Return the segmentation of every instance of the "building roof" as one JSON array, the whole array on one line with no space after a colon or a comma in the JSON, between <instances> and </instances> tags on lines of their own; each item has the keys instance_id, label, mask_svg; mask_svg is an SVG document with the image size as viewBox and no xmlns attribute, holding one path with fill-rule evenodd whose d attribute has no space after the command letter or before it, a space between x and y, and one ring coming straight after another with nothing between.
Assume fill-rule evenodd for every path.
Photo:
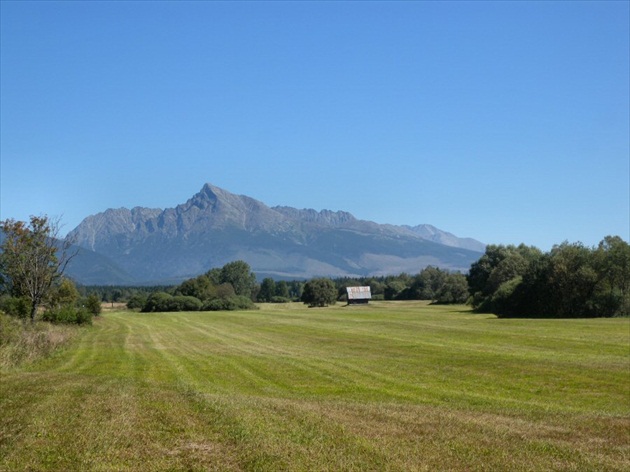
<instances>
[{"instance_id":1,"label":"building roof","mask_svg":"<svg viewBox=\"0 0 630 472\"><path fill-rule=\"evenodd\" d=\"M369 286L360 286L356 287L346 287L348 298L348 300L356 300L367 299L367 300L371 299L371 290Z\"/></svg>"}]
</instances>

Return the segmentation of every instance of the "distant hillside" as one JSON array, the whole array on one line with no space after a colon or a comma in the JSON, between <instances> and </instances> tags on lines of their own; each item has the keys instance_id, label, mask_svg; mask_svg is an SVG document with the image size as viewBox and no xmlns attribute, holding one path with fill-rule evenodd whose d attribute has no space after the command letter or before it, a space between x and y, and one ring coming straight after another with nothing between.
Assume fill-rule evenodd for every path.
<instances>
[{"instance_id":1,"label":"distant hillside","mask_svg":"<svg viewBox=\"0 0 630 472\"><path fill-rule=\"evenodd\" d=\"M403 271L416 273L428 265L454 270L466 271L480 256L485 247L482 243L466 238L460 238L428 225L412 227L387 225L357 219L349 213L341 211L302 209L280 206L272 208L250 197L233 194L207 183L201 190L185 203L169 209L125 208L113 209L88 217L70 233L78 245L104 257L111 270L98 269L85 262L72 268L78 280L89 279L93 283L115 283L114 278L131 277L136 284L188 278L237 259L246 260L259 277L268 276L279 278L310 278L314 276L355 276L397 274Z\"/></svg>"},{"instance_id":2,"label":"distant hillside","mask_svg":"<svg viewBox=\"0 0 630 472\"><path fill-rule=\"evenodd\" d=\"M441 230L431 225L423 224L414 227L404 226L417 234L424 239L428 240L449 246L468 249L479 252L484 252L486 245L471 238L460 238L450 233Z\"/></svg>"},{"instance_id":3,"label":"distant hillside","mask_svg":"<svg viewBox=\"0 0 630 472\"><path fill-rule=\"evenodd\" d=\"M84 248L78 248L77 254L69 263L66 270L65 275L84 285L99 285L103 284L112 285L132 285L137 283L136 279L119 267L108 258L102 255Z\"/></svg>"}]
</instances>

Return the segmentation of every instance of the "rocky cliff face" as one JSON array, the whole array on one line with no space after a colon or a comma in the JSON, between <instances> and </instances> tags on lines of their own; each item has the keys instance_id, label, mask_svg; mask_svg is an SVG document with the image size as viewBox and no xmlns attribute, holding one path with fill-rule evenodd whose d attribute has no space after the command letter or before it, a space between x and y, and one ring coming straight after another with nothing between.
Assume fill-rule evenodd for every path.
<instances>
[{"instance_id":1,"label":"rocky cliff face","mask_svg":"<svg viewBox=\"0 0 630 472\"><path fill-rule=\"evenodd\" d=\"M462 239L427 225L408 227L378 224L357 219L349 213L341 211L302 209L280 206L272 208L250 197L233 194L207 183L200 191L185 203L165 210L142 208L109 210L86 218L71 234L79 245L108 258L124 272L131 275L138 283L193 276L236 259L246 260L259 276L296 277L359 275L397 273L404 271L416 273L428 264L455 270L466 270L480 255L483 245L473 240Z\"/></svg>"}]
</instances>

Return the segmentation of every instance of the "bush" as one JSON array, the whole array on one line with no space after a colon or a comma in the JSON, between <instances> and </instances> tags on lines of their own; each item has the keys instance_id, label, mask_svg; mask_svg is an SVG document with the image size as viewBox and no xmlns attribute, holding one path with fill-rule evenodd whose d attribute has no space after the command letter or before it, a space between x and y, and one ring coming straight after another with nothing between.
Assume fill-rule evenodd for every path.
<instances>
[{"instance_id":1,"label":"bush","mask_svg":"<svg viewBox=\"0 0 630 472\"><path fill-rule=\"evenodd\" d=\"M101 304L100 298L95 294L91 294L86 298L84 305L88 312L95 316L100 315L102 309Z\"/></svg>"},{"instance_id":2,"label":"bush","mask_svg":"<svg viewBox=\"0 0 630 472\"><path fill-rule=\"evenodd\" d=\"M21 298L8 296L4 296L0 298L0 310L4 311L8 315L13 316L19 318L27 318L29 313L29 302L26 298Z\"/></svg>"},{"instance_id":3,"label":"bush","mask_svg":"<svg viewBox=\"0 0 630 472\"><path fill-rule=\"evenodd\" d=\"M145 305L147 302L147 296L143 294L136 294L138 295L133 295L126 304L128 309L142 309Z\"/></svg>"},{"instance_id":4,"label":"bush","mask_svg":"<svg viewBox=\"0 0 630 472\"><path fill-rule=\"evenodd\" d=\"M57 324L75 324L79 325L86 324L92 324L92 313L85 308L77 308L70 305L67 305L47 310L42 317L43 321L46 321Z\"/></svg>"},{"instance_id":5,"label":"bush","mask_svg":"<svg viewBox=\"0 0 630 472\"><path fill-rule=\"evenodd\" d=\"M198 311L202 308L202 303L197 297L191 296L178 295L173 297L169 302L168 306L169 310L167 311Z\"/></svg>"},{"instance_id":6,"label":"bush","mask_svg":"<svg viewBox=\"0 0 630 472\"><path fill-rule=\"evenodd\" d=\"M242 296L233 296L231 297L214 299L207 302L203 305L202 310L205 311L238 310L245 310L258 309L248 297Z\"/></svg>"},{"instance_id":7,"label":"bush","mask_svg":"<svg viewBox=\"0 0 630 472\"><path fill-rule=\"evenodd\" d=\"M173 296L165 292L155 292L149 296L146 302L142 308L142 312L160 312L171 311L170 306Z\"/></svg>"}]
</instances>

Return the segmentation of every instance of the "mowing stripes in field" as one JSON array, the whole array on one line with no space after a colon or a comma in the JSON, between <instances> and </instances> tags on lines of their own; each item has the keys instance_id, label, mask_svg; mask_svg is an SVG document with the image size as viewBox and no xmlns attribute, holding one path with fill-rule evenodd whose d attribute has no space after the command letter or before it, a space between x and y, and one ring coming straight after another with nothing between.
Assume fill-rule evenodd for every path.
<instances>
[{"instance_id":1,"label":"mowing stripes in field","mask_svg":"<svg viewBox=\"0 0 630 472\"><path fill-rule=\"evenodd\" d=\"M400 470L627 470L630 465L630 348L628 319L590 320L502 320L472 313L464 307L438 307L416 302L395 303L377 302L361 307L337 306L318 310L296 305L266 305L254 312L142 314L128 312L108 313L84 332L69 349L34 365L0 372L0 470L123 470L270 470Z\"/></svg>"}]
</instances>

